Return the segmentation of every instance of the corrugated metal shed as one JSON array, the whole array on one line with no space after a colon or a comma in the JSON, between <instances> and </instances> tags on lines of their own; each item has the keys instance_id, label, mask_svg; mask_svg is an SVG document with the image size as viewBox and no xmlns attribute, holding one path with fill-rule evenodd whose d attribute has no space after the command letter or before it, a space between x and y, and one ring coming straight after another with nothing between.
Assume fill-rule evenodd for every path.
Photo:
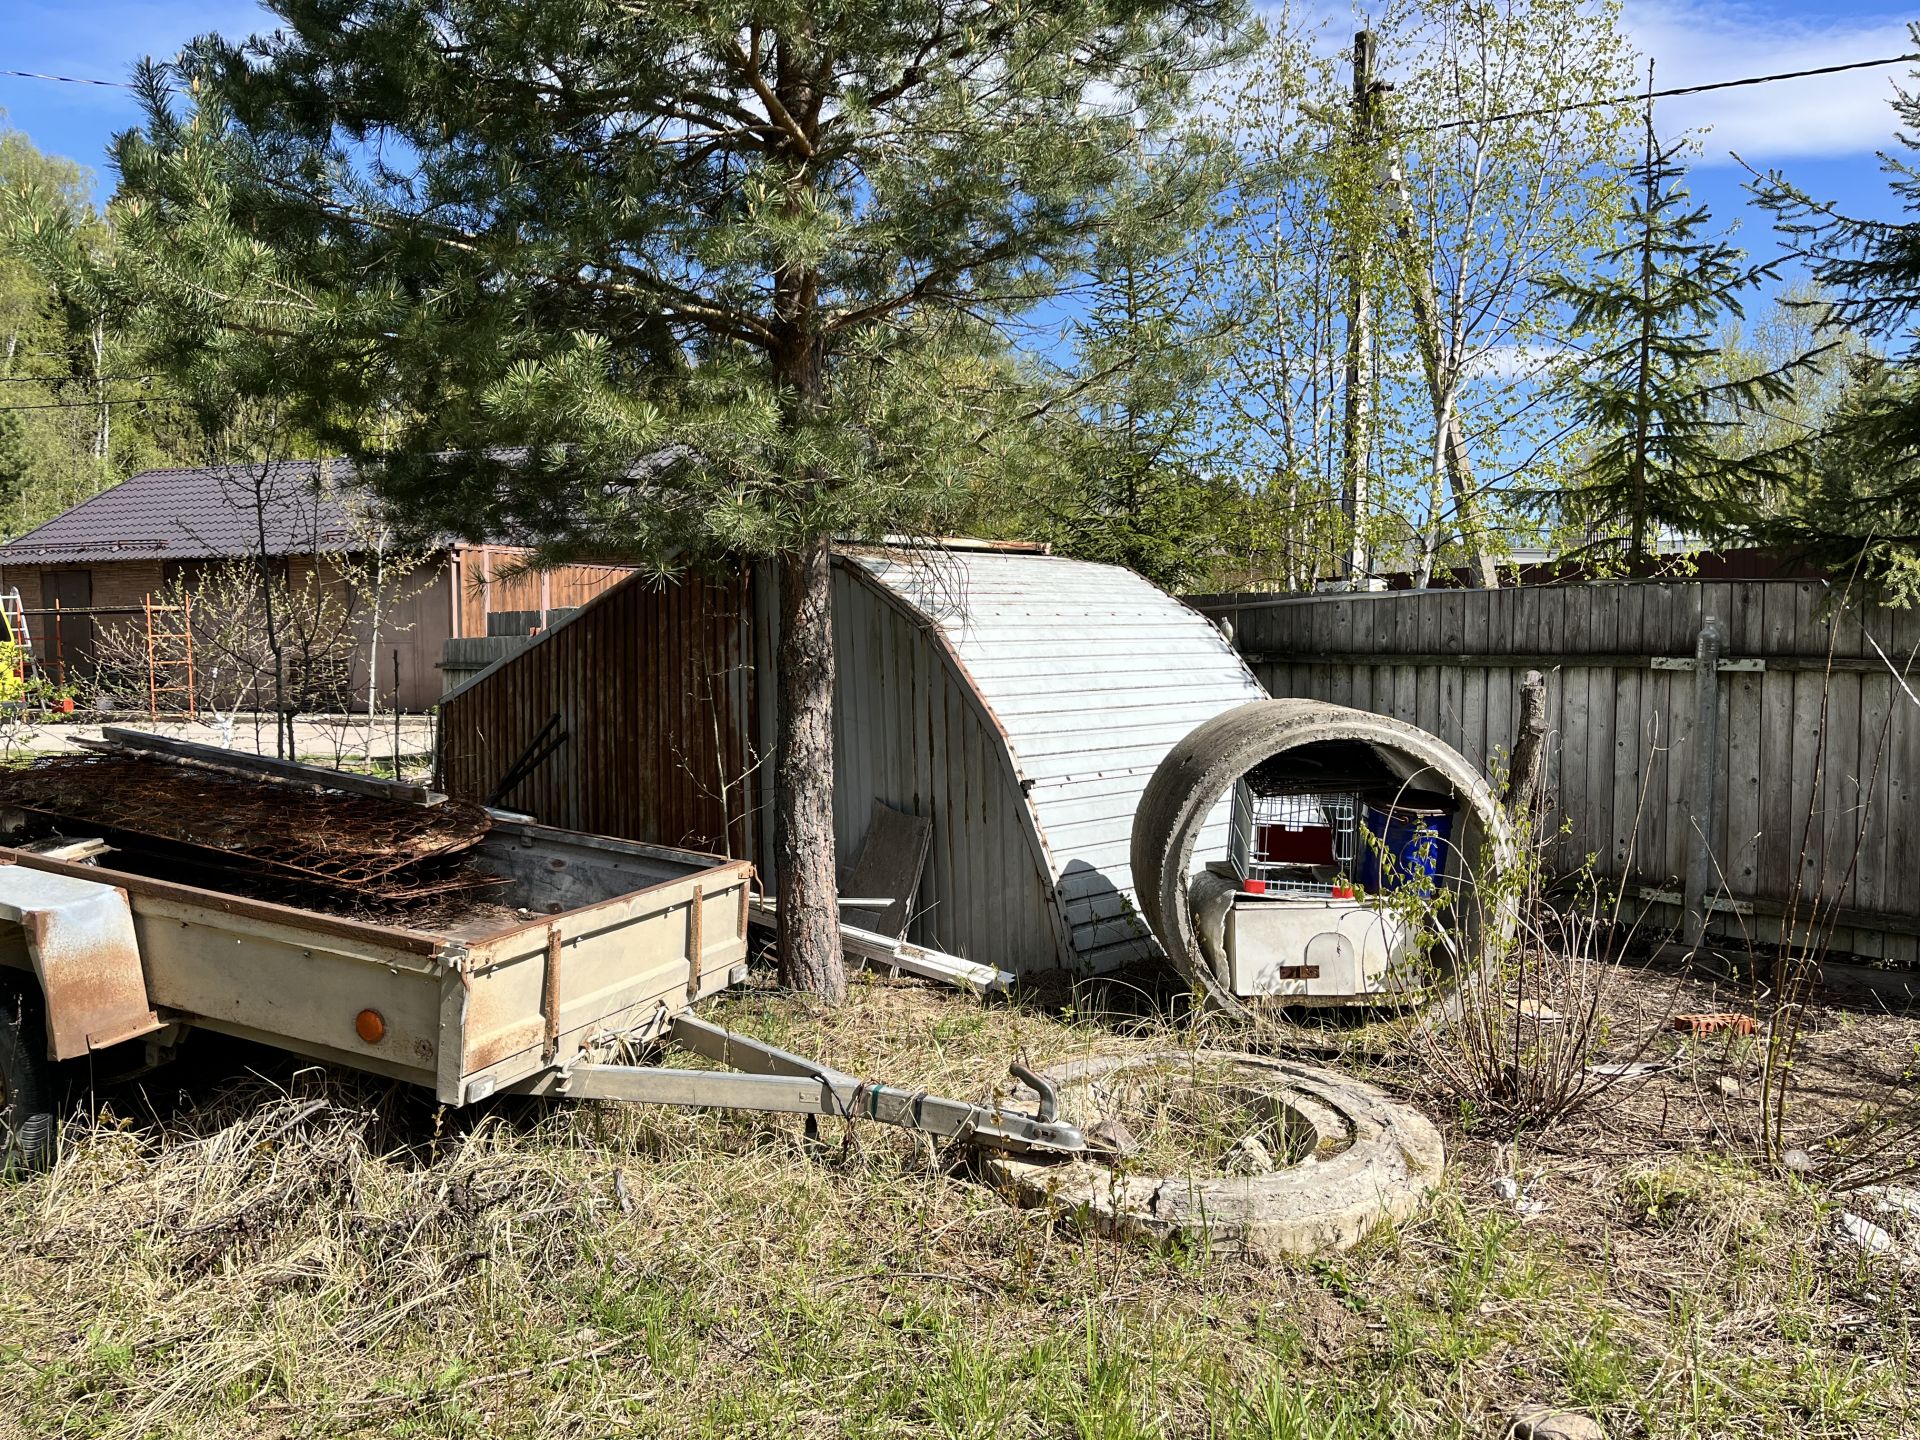
<instances>
[{"instance_id":1,"label":"corrugated metal shed","mask_svg":"<svg viewBox=\"0 0 1920 1440\"><path fill-rule=\"evenodd\" d=\"M842 864L852 857L878 802L931 820L932 841L910 937L1019 974L1053 969L1106 970L1157 953L1134 908L1129 861L1132 818L1142 789L1162 757L1200 721L1264 693L1211 623L1127 570L1068 559L982 549L849 548L836 558L835 821ZM504 801L554 823L669 844L696 841L755 859L771 879L773 755L777 586L771 566L741 567L733 580L684 579L659 588L634 577L453 694L442 711L441 754L447 788L482 799L553 714L563 715L568 743ZM1204 843L1226 850L1224 802Z\"/></svg>"},{"instance_id":2,"label":"corrugated metal shed","mask_svg":"<svg viewBox=\"0 0 1920 1440\"><path fill-rule=\"evenodd\" d=\"M939 641L992 722L1041 867L1075 968L1103 970L1157 953L1135 910L1128 855L1133 814L1149 776L1171 748L1202 720L1265 693L1213 624L1128 570L1048 555L894 551L854 553L850 562L938 631ZM1223 805L1202 845L1225 851L1226 811ZM954 904L993 903L954 895Z\"/></svg>"}]
</instances>

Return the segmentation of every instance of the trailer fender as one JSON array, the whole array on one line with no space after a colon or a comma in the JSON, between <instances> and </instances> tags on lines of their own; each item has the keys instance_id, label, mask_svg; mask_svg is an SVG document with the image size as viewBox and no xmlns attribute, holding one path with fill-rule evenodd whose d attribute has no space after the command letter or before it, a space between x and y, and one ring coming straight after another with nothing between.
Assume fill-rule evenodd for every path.
<instances>
[{"instance_id":1,"label":"trailer fender","mask_svg":"<svg viewBox=\"0 0 1920 1440\"><path fill-rule=\"evenodd\" d=\"M127 891L103 882L5 864L0 866L0 919L19 924L44 997L50 1058L68 1060L162 1028L148 997Z\"/></svg>"}]
</instances>

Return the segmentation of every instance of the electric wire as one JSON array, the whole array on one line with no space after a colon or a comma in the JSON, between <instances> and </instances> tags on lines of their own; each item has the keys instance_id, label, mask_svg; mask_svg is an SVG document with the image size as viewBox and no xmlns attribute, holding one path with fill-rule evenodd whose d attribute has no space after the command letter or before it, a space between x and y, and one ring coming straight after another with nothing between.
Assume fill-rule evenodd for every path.
<instances>
[{"instance_id":1,"label":"electric wire","mask_svg":"<svg viewBox=\"0 0 1920 1440\"><path fill-rule=\"evenodd\" d=\"M0 69L0 77L34 79L61 83L111 88L134 89L130 83L99 79L90 77L78 77L49 73L7 69Z\"/></svg>"},{"instance_id":2,"label":"electric wire","mask_svg":"<svg viewBox=\"0 0 1920 1440\"><path fill-rule=\"evenodd\" d=\"M1743 87L1878 68L1920 60L1920 53L1906 53L1895 56L1669 88L1664 90L1640 91L1616 96L1466 118L1403 129L1399 134L1426 134L1478 125L1494 124L1512 120L1542 118L1557 114L1616 106L1644 104L1651 100L1686 96Z\"/></svg>"},{"instance_id":3,"label":"electric wire","mask_svg":"<svg viewBox=\"0 0 1920 1440\"><path fill-rule=\"evenodd\" d=\"M1920 61L1920 53L1905 53L1893 56L1667 88L1651 92L1643 90L1615 96L1466 118L1401 129L1400 134L1426 134L1475 125L1491 124L1613 106L1642 104L1654 99L1682 97L1744 87L1818 77ZM18 78L131 90L135 88L131 83L23 70L0 69L0 77Z\"/></svg>"}]
</instances>

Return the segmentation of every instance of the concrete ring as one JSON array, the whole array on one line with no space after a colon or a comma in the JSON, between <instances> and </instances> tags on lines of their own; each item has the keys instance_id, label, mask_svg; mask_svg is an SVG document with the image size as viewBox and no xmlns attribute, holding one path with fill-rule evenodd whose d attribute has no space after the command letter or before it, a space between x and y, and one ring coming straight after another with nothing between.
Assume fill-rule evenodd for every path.
<instances>
[{"instance_id":1,"label":"concrete ring","mask_svg":"<svg viewBox=\"0 0 1920 1440\"><path fill-rule=\"evenodd\" d=\"M1309 1138L1296 1148L1296 1162L1262 1175L1140 1175L1091 1160L1048 1163L988 1152L985 1163L990 1179L1025 1204L1067 1209L1101 1233L1169 1240L1179 1237L1202 1239L1216 1250L1269 1259L1284 1255L1308 1255L1350 1248L1378 1223L1409 1218L1442 1175L1445 1149L1438 1131L1424 1116L1364 1083L1290 1061L1218 1049L1094 1057L1051 1068L1065 1114L1081 1113L1101 1081L1132 1070L1205 1061L1241 1072L1247 1085L1273 1100Z\"/></svg>"}]
</instances>

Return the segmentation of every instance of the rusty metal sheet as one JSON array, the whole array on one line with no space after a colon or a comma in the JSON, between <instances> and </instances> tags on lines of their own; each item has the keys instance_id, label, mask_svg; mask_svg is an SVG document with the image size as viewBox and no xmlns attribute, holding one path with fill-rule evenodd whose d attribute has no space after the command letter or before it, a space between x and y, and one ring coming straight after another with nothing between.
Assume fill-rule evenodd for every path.
<instances>
[{"instance_id":1,"label":"rusty metal sheet","mask_svg":"<svg viewBox=\"0 0 1920 1440\"><path fill-rule=\"evenodd\" d=\"M662 584L637 574L538 637L532 645L445 696L439 720L439 782L453 795L485 801L546 726L568 738L499 797L498 804L558 827L746 858L753 852L746 778L751 772L750 572L744 567L729 575L686 574Z\"/></svg>"},{"instance_id":2,"label":"rusty metal sheet","mask_svg":"<svg viewBox=\"0 0 1920 1440\"><path fill-rule=\"evenodd\" d=\"M150 1005L127 892L113 885L11 865L0 866L0 917L20 924L46 1000L51 1056L56 1060L72 1059L162 1027Z\"/></svg>"}]
</instances>

